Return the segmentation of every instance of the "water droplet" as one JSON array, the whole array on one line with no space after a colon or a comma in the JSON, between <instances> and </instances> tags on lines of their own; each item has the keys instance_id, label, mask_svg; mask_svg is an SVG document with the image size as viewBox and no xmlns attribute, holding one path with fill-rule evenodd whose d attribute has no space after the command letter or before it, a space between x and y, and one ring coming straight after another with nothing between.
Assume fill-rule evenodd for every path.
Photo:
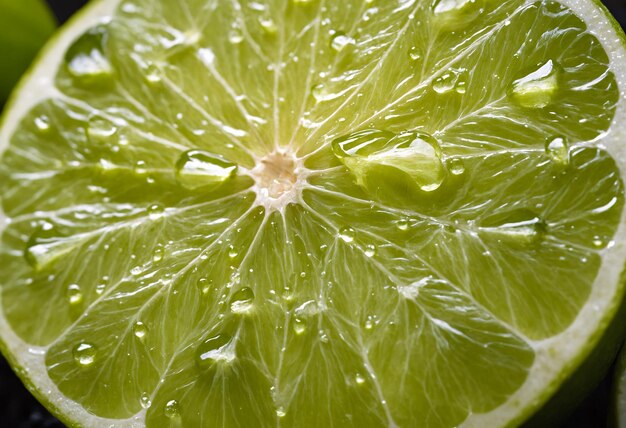
<instances>
[{"instance_id":1,"label":"water droplet","mask_svg":"<svg viewBox=\"0 0 626 428\"><path fill-rule=\"evenodd\" d=\"M305 333L306 329L306 322L303 320L299 318L295 318L294 320L293 329L295 334L297 335L301 335Z\"/></svg>"},{"instance_id":2,"label":"water droplet","mask_svg":"<svg viewBox=\"0 0 626 428\"><path fill-rule=\"evenodd\" d=\"M157 204L153 204L148 207L147 211L148 215L151 220L157 220L161 218L163 216L164 210L162 206Z\"/></svg>"},{"instance_id":3,"label":"water droplet","mask_svg":"<svg viewBox=\"0 0 626 428\"><path fill-rule=\"evenodd\" d=\"M459 176L465 173L465 168L463 160L459 158L453 158L449 160L448 160L447 164L449 170L452 175Z\"/></svg>"},{"instance_id":4,"label":"water droplet","mask_svg":"<svg viewBox=\"0 0 626 428\"><path fill-rule=\"evenodd\" d=\"M85 368L91 366L95 362L96 356L96 349L94 345L87 343L80 343L74 347L73 352L73 357L76 363L81 367Z\"/></svg>"},{"instance_id":5,"label":"water droplet","mask_svg":"<svg viewBox=\"0 0 626 428\"><path fill-rule=\"evenodd\" d=\"M181 412L180 406L177 400L170 400L165 404L164 409L164 414L167 418L172 419L179 418L180 416L180 410Z\"/></svg>"},{"instance_id":6,"label":"water droplet","mask_svg":"<svg viewBox=\"0 0 626 428\"><path fill-rule=\"evenodd\" d=\"M239 290L232 296L230 304L230 308L232 312L238 314L242 314L250 312L253 307L254 293L250 288L246 287Z\"/></svg>"},{"instance_id":7,"label":"water droplet","mask_svg":"<svg viewBox=\"0 0 626 428\"><path fill-rule=\"evenodd\" d=\"M42 115L36 118L35 117L34 123L37 129L37 130L40 134L44 134L51 130L50 118L46 115Z\"/></svg>"},{"instance_id":8,"label":"water droplet","mask_svg":"<svg viewBox=\"0 0 626 428\"><path fill-rule=\"evenodd\" d=\"M106 284L102 283L96 285L95 291L96 289L96 294L101 295L102 295L106 288Z\"/></svg>"},{"instance_id":9,"label":"water droplet","mask_svg":"<svg viewBox=\"0 0 626 428\"><path fill-rule=\"evenodd\" d=\"M410 223L408 219L407 218L403 218L401 219L396 221L395 224L397 229L401 231L404 231L408 230Z\"/></svg>"},{"instance_id":10,"label":"water droplet","mask_svg":"<svg viewBox=\"0 0 626 428\"><path fill-rule=\"evenodd\" d=\"M345 227L340 230L339 235L339 236L343 241L347 243L351 243L354 241L356 233L354 229L350 227Z\"/></svg>"},{"instance_id":11,"label":"water droplet","mask_svg":"<svg viewBox=\"0 0 626 428\"><path fill-rule=\"evenodd\" d=\"M244 39L244 34L239 24L233 24L230 30L229 29L228 38L229 42L233 44L237 44L241 43Z\"/></svg>"},{"instance_id":12,"label":"water droplet","mask_svg":"<svg viewBox=\"0 0 626 428\"><path fill-rule=\"evenodd\" d=\"M27 243L24 253L25 259L29 265L38 271L50 266L63 256L69 253L83 242L80 238L64 238L55 236L55 229L52 224L45 222L33 232Z\"/></svg>"},{"instance_id":13,"label":"water droplet","mask_svg":"<svg viewBox=\"0 0 626 428\"><path fill-rule=\"evenodd\" d=\"M144 76L148 83L154 85L160 83L162 80L162 72L160 67L156 64L150 63L144 71Z\"/></svg>"},{"instance_id":14,"label":"water droplet","mask_svg":"<svg viewBox=\"0 0 626 428\"><path fill-rule=\"evenodd\" d=\"M480 232L496 238L500 241L513 244L530 245L534 245L540 243L544 238L547 232L547 226L544 220L538 214L526 209L519 209L517 210L495 214L489 217L482 222L480 226Z\"/></svg>"},{"instance_id":15,"label":"water droplet","mask_svg":"<svg viewBox=\"0 0 626 428\"><path fill-rule=\"evenodd\" d=\"M284 418L286 415L287 414L285 409L283 409L285 408L281 406L277 408L276 413L277 417L280 418Z\"/></svg>"},{"instance_id":16,"label":"water droplet","mask_svg":"<svg viewBox=\"0 0 626 428\"><path fill-rule=\"evenodd\" d=\"M319 331L319 337L321 342L324 343L329 343L330 340L328 334L325 330L324 331L323 329Z\"/></svg>"},{"instance_id":17,"label":"water droplet","mask_svg":"<svg viewBox=\"0 0 626 428\"><path fill-rule=\"evenodd\" d=\"M606 247L606 243L605 240L598 236L595 236L592 243L594 248L599 249L605 248Z\"/></svg>"},{"instance_id":18,"label":"water droplet","mask_svg":"<svg viewBox=\"0 0 626 428\"><path fill-rule=\"evenodd\" d=\"M205 340L198 348L196 354L196 364L200 369L205 370L213 367L217 363L221 362L226 363L232 362L235 358L233 339L230 335L224 334L218 334Z\"/></svg>"},{"instance_id":19,"label":"water droplet","mask_svg":"<svg viewBox=\"0 0 626 428\"><path fill-rule=\"evenodd\" d=\"M378 323L378 321L377 316L373 315L368 315L364 326L366 330L372 330Z\"/></svg>"},{"instance_id":20,"label":"water droplet","mask_svg":"<svg viewBox=\"0 0 626 428\"><path fill-rule=\"evenodd\" d=\"M559 76L560 72L558 66L554 61L550 60L537 69L529 74L513 82L509 92L510 96L520 105L527 108L543 108L550 104L558 90L559 84Z\"/></svg>"},{"instance_id":21,"label":"water droplet","mask_svg":"<svg viewBox=\"0 0 626 428\"><path fill-rule=\"evenodd\" d=\"M259 19L259 23L264 32L268 35L274 35L278 32L278 28L274 20L267 14L262 16Z\"/></svg>"},{"instance_id":22,"label":"water droplet","mask_svg":"<svg viewBox=\"0 0 626 428\"><path fill-rule=\"evenodd\" d=\"M81 289L79 285L76 284L68 285L67 294L70 305L75 306L82 304L83 300L83 294Z\"/></svg>"},{"instance_id":23,"label":"water droplet","mask_svg":"<svg viewBox=\"0 0 626 428\"><path fill-rule=\"evenodd\" d=\"M65 60L68 70L72 76L79 79L85 83L92 84L108 78L113 75L113 69L107 57L105 48L108 37L108 31L106 27L101 25L90 29L76 40L68 50L65 56Z\"/></svg>"},{"instance_id":24,"label":"water droplet","mask_svg":"<svg viewBox=\"0 0 626 428\"><path fill-rule=\"evenodd\" d=\"M342 32L336 32L333 36L330 43L330 47L336 52L340 52L347 48L355 46L356 43L354 38L348 36Z\"/></svg>"},{"instance_id":25,"label":"water droplet","mask_svg":"<svg viewBox=\"0 0 626 428\"><path fill-rule=\"evenodd\" d=\"M441 27L451 30L459 29L464 27L476 19L481 14L482 10L481 5L478 0L437 0L433 6L434 22Z\"/></svg>"},{"instance_id":26,"label":"water droplet","mask_svg":"<svg viewBox=\"0 0 626 428\"><path fill-rule=\"evenodd\" d=\"M199 150L193 150L183 153L176 165L176 173L178 181L185 187L191 189L207 186L217 187L225 182L236 174L238 168L237 165L218 156Z\"/></svg>"},{"instance_id":27,"label":"water droplet","mask_svg":"<svg viewBox=\"0 0 626 428\"><path fill-rule=\"evenodd\" d=\"M86 130L87 137L91 143L96 144L110 143L117 132L117 127L112 123L110 121L98 116L92 116L89 120Z\"/></svg>"},{"instance_id":28,"label":"water droplet","mask_svg":"<svg viewBox=\"0 0 626 428\"><path fill-rule=\"evenodd\" d=\"M421 60L423 56L421 49L415 46L414 46L410 48L409 52L409 56L410 60L416 62Z\"/></svg>"},{"instance_id":29,"label":"water droplet","mask_svg":"<svg viewBox=\"0 0 626 428\"><path fill-rule=\"evenodd\" d=\"M366 256L370 258L375 256L377 252L377 249L375 245L371 244L369 245L367 245L367 246L364 253Z\"/></svg>"},{"instance_id":30,"label":"water droplet","mask_svg":"<svg viewBox=\"0 0 626 428\"><path fill-rule=\"evenodd\" d=\"M229 247L228 256L230 259L235 259L238 255L239 254L237 250L234 246L230 245Z\"/></svg>"},{"instance_id":31,"label":"water droplet","mask_svg":"<svg viewBox=\"0 0 626 428\"><path fill-rule=\"evenodd\" d=\"M355 376L355 383L358 385L363 385L366 381L365 377L362 374L358 373Z\"/></svg>"},{"instance_id":32,"label":"water droplet","mask_svg":"<svg viewBox=\"0 0 626 428\"><path fill-rule=\"evenodd\" d=\"M562 137L555 137L557 138L552 138L546 141L545 149L547 154L553 162L561 166L566 166L570 163L570 158L569 147L566 139Z\"/></svg>"},{"instance_id":33,"label":"water droplet","mask_svg":"<svg viewBox=\"0 0 626 428\"><path fill-rule=\"evenodd\" d=\"M435 79L433 83L433 88L437 93L442 94L448 93L454 90L458 93L463 94L465 93L467 82L467 71L463 69L451 69Z\"/></svg>"},{"instance_id":34,"label":"water droplet","mask_svg":"<svg viewBox=\"0 0 626 428\"><path fill-rule=\"evenodd\" d=\"M367 175L373 170L381 167L392 168L406 175L419 186L422 191L429 192L437 190L443 182L445 177L445 170L442 159L442 152L438 141L431 135L424 133L410 132L395 134L388 131L372 130L364 130L333 140L332 149L335 155L355 176L357 184L367 187Z\"/></svg>"},{"instance_id":35,"label":"water droplet","mask_svg":"<svg viewBox=\"0 0 626 428\"><path fill-rule=\"evenodd\" d=\"M197 284L199 288L203 294L207 294L210 290L211 283L208 278L204 277L203 277L198 280Z\"/></svg>"},{"instance_id":36,"label":"water droplet","mask_svg":"<svg viewBox=\"0 0 626 428\"><path fill-rule=\"evenodd\" d=\"M140 401L141 407L144 409L148 409L152 404L152 403L151 399L148 393L145 392L141 394Z\"/></svg>"},{"instance_id":37,"label":"water droplet","mask_svg":"<svg viewBox=\"0 0 626 428\"><path fill-rule=\"evenodd\" d=\"M133 334L139 339L143 339L146 335L148 331L148 330L146 326L143 322L139 321L138 321L134 324L133 329Z\"/></svg>"},{"instance_id":38,"label":"water droplet","mask_svg":"<svg viewBox=\"0 0 626 428\"><path fill-rule=\"evenodd\" d=\"M342 93L334 93L329 91L324 84L318 84L312 88L311 92L315 100L319 103L333 100L339 97Z\"/></svg>"},{"instance_id":39,"label":"water droplet","mask_svg":"<svg viewBox=\"0 0 626 428\"><path fill-rule=\"evenodd\" d=\"M163 260L165 254L165 250L163 246L159 244L154 250L152 258L153 262L157 263Z\"/></svg>"}]
</instances>

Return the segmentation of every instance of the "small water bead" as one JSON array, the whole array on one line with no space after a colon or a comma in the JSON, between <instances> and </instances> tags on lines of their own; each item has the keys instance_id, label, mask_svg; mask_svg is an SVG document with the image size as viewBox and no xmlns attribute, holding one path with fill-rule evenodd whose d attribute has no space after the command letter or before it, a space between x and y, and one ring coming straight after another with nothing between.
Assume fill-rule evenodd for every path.
<instances>
[{"instance_id":1,"label":"small water bead","mask_svg":"<svg viewBox=\"0 0 626 428\"><path fill-rule=\"evenodd\" d=\"M80 286L76 284L68 285L67 294L70 305L75 306L82 304L83 300L83 294Z\"/></svg>"},{"instance_id":2,"label":"small water bead","mask_svg":"<svg viewBox=\"0 0 626 428\"><path fill-rule=\"evenodd\" d=\"M196 352L196 364L201 369L208 369L221 362L226 363L232 362L235 358L234 350L232 346L233 339L230 335L224 334L217 334L205 340L198 348Z\"/></svg>"},{"instance_id":3,"label":"small water bead","mask_svg":"<svg viewBox=\"0 0 626 428\"><path fill-rule=\"evenodd\" d=\"M197 284L199 289L200 289L203 294L208 294L210 290L211 285L211 281L207 278L203 277L198 280Z\"/></svg>"},{"instance_id":4,"label":"small water bead","mask_svg":"<svg viewBox=\"0 0 626 428\"><path fill-rule=\"evenodd\" d=\"M295 318L294 320L293 329L295 334L297 335L301 335L305 333L307 328L306 323L305 321L299 318Z\"/></svg>"},{"instance_id":5,"label":"small water bead","mask_svg":"<svg viewBox=\"0 0 626 428\"><path fill-rule=\"evenodd\" d=\"M73 357L75 361L80 367L85 368L89 367L95 362L96 356L97 351L95 346L89 343L84 343L79 344L74 347L73 352Z\"/></svg>"},{"instance_id":6,"label":"small water bead","mask_svg":"<svg viewBox=\"0 0 626 428\"><path fill-rule=\"evenodd\" d=\"M512 211L495 214L483 221L480 226L480 231L496 238L500 241L512 244L526 245L536 245L543 241L548 229L546 222L538 214L526 209L518 209Z\"/></svg>"},{"instance_id":7,"label":"small water bead","mask_svg":"<svg viewBox=\"0 0 626 428\"><path fill-rule=\"evenodd\" d=\"M605 240L598 236L595 236L592 242L593 247L597 249L602 249L606 247L607 245Z\"/></svg>"},{"instance_id":8,"label":"small water bead","mask_svg":"<svg viewBox=\"0 0 626 428\"><path fill-rule=\"evenodd\" d=\"M463 160L459 158L453 158L447 161L447 163L448 169L452 175L459 176L464 174L465 172L465 166Z\"/></svg>"},{"instance_id":9,"label":"small water bead","mask_svg":"<svg viewBox=\"0 0 626 428\"><path fill-rule=\"evenodd\" d=\"M238 169L237 165L216 155L199 150L192 150L182 154L176 165L176 175L179 182L185 187L189 189L194 189L207 186L216 187L222 184L235 175Z\"/></svg>"},{"instance_id":10,"label":"small water bead","mask_svg":"<svg viewBox=\"0 0 626 428\"><path fill-rule=\"evenodd\" d=\"M409 229L410 223L408 219L407 218L403 218L401 219L396 221L395 224L397 229L401 231L406 231Z\"/></svg>"},{"instance_id":11,"label":"small water bead","mask_svg":"<svg viewBox=\"0 0 626 428\"><path fill-rule=\"evenodd\" d=\"M160 83L162 80L162 70L157 64L151 63L144 69L144 74L146 81L150 84L154 85Z\"/></svg>"},{"instance_id":12,"label":"small water bead","mask_svg":"<svg viewBox=\"0 0 626 428\"><path fill-rule=\"evenodd\" d=\"M328 91L328 90L324 84L319 84L312 87L311 93L315 100L319 103L333 100L339 97L342 93L336 93Z\"/></svg>"},{"instance_id":13,"label":"small water bead","mask_svg":"<svg viewBox=\"0 0 626 428\"><path fill-rule=\"evenodd\" d=\"M259 18L259 23L264 32L268 35L274 35L278 32L278 28L274 20L268 15L264 15L260 17Z\"/></svg>"},{"instance_id":14,"label":"small water bead","mask_svg":"<svg viewBox=\"0 0 626 428\"><path fill-rule=\"evenodd\" d=\"M163 246L159 244L154 250L152 260L156 263L162 261L165 255L165 250Z\"/></svg>"},{"instance_id":15,"label":"small water bead","mask_svg":"<svg viewBox=\"0 0 626 428\"><path fill-rule=\"evenodd\" d=\"M96 294L101 295L103 294L106 288L106 284L101 283L97 285L96 284L95 292L96 290Z\"/></svg>"},{"instance_id":16,"label":"small water bead","mask_svg":"<svg viewBox=\"0 0 626 428\"><path fill-rule=\"evenodd\" d=\"M375 256L377 252L377 249L375 245L371 244L368 244L366 248L364 252L364 253L367 257L371 258Z\"/></svg>"},{"instance_id":17,"label":"small water bead","mask_svg":"<svg viewBox=\"0 0 626 428\"><path fill-rule=\"evenodd\" d=\"M560 166L567 166L570 161L570 155L569 146L566 139L563 137L555 137L557 138L552 138L546 141L545 149L546 153L552 161Z\"/></svg>"},{"instance_id":18,"label":"small water bead","mask_svg":"<svg viewBox=\"0 0 626 428\"><path fill-rule=\"evenodd\" d=\"M280 418L284 418L286 415L287 414L285 409L283 409L285 408L281 406L277 408L276 413L277 417Z\"/></svg>"},{"instance_id":19,"label":"small water bead","mask_svg":"<svg viewBox=\"0 0 626 428\"><path fill-rule=\"evenodd\" d=\"M343 241L347 243L351 243L354 241L356 233L354 229L351 227L343 227L339 232L339 236Z\"/></svg>"},{"instance_id":20,"label":"small water bead","mask_svg":"<svg viewBox=\"0 0 626 428\"><path fill-rule=\"evenodd\" d=\"M41 116L35 118L34 121L35 126L40 134L44 134L51 130L50 118L49 117L45 115L41 115Z\"/></svg>"},{"instance_id":21,"label":"small water bead","mask_svg":"<svg viewBox=\"0 0 626 428\"><path fill-rule=\"evenodd\" d=\"M230 304L230 308L233 313L238 314L242 314L249 313L252 309L255 296L253 291L248 287L244 287L233 294Z\"/></svg>"},{"instance_id":22,"label":"small water bead","mask_svg":"<svg viewBox=\"0 0 626 428\"><path fill-rule=\"evenodd\" d=\"M147 409L151 407L152 403L150 396L148 393L145 392L141 394L140 400L140 404L143 409Z\"/></svg>"},{"instance_id":23,"label":"small water bead","mask_svg":"<svg viewBox=\"0 0 626 428\"><path fill-rule=\"evenodd\" d=\"M138 321L134 324L133 329L133 334L139 339L143 339L146 335L148 331L147 327L146 326L143 322L139 321Z\"/></svg>"},{"instance_id":24,"label":"small water bead","mask_svg":"<svg viewBox=\"0 0 626 428\"><path fill-rule=\"evenodd\" d=\"M113 123L106 119L98 116L92 116L89 120L86 130L87 137L92 144L104 144L112 142L114 137L118 130L118 129Z\"/></svg>"},{"instance_id":25,"label":"small water bead","mask_svg":"<svg viewBox=\"0 0 626 428\"><path fill-rule=\"evenodd\" d=\"M344 136L333 141L332 146L333 154L355 175L357 184L367 187L366 176L374 169L381 167L393 168L406 175L419 186L422 191L429 192L437 190L445 180L445 170L442 159L442 153L439 143L436 138L428 134L420 132L407 132L396 134L388 131L368 129Z\"/></svg>"},{"instance_id":26,"label":"small water bead","mask_svg":"<svg viewBox=\"0 0 626 428\"><path fill-rule=\"evenodd\" d=\"M520 105L527 108L543 108L551 103L559 88L559 84L560 68L556 62L551 60L539 66L536 70L521 78L513 82L509 91L509 95Z\"/></svg>"},{"instance_id":27,"label":"small water bead","mask_svg":"<svg viewBox=\"0 0 626 428\"><path fill-rule=\"evenodd\" d=\"M457 93L462 95L466 93L467 89L467 82L463 80L459 80L456 85L455 88L455 89Z\"/></svg>"},{"instance_id":28,"label":"small water bead","mask_svg":"<svg viewBox=\"0 0 626 428\"><path fill-rule=\"evenodd\" d=\"M239 254L236 248L232 245L229 246L228 257L231 259L236 259Z\"/></svg>"},{"instance_id":29,"label":"small water bead","mask_svg":"<svg viewBox=\"0 0 626 428\"><path fill-rule=\"evenodd\" d=\"M239 25L240 24L234 24L229 31L228 35L228 39L230 43L235 44L240 44L244 39L244 35L243 31Z\"/></svg>"},{"instance_id":30,"label":"small water bead","mask_svg":"<svg viewBox=\"0 0 626 428\"><path fill-rule=\"evenodd\" d=\"M180 406L177 400L170 400L165 404L164 409L164 414L167 418L172 419L178 418L180 417L180 413L181 411Z\"/></svg>"},{"instance_id":31,"label":"small water bead","mask_svg":"<svg viewBox=\"0 0 626 428\"><path fill-rule=\"evenodd\" d=\"M353 47L356 43L355 39L349 36L342 32L336 32L333 36L330 43L330 47L336 52L340 52L349 47Z\"/></svg>"},{"instance_id":32,"label":"small water bead","mask_svg":"<svg viewBox=\"0 0 626 428\"><path fill-rule=\"evenodd\" d=\"M420 61L422 59L423 55L422 51L418 47L414 46L409 49L409 59L414 62Z\"/></svg>"},{"instance_id":33,"label":"small water bead","mask_svg":"<svg viewBox=\"0 0 626 428\"><path fill-rule=\"evenodd\" d=\"M87 83L92 83L112 76L113 70L105 52L105 47L108 36L108 29L104 26L100 25L90 29L76 40L68 50L65 56L65 60L69 72L75 77L85 81Z\"/></svg>"},{"instance_id":34,"label":"small water bead","mask_svg":"<svg viewBox=\"0 0 626 428\"><path fill-rule=\"evenodd\" d=\"M358 373L355 376L355 382L357 385L361 385L365 384L366 380L365 378L362 374Z\"/></svg>"}]
</instances>

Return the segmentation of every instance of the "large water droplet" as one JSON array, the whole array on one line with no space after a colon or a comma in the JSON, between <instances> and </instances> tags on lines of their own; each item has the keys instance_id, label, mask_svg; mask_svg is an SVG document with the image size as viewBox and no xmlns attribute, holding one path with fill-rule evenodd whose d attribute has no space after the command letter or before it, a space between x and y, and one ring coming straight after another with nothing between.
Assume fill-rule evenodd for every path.
<instances>
[{"instance_id":1,"label":"large water droplet","mask_svg":"<svg viewBox=\"0 0 626 428\"><path fill-rule=\"evenodd\" d=\"M28 241L24 252L24 256L28 264L36 270L42 270L50 266L63 256L74 250L82 242L80 238L64 238L56 236L54 227L50 223L45 223L33 232Z\"/></svg>"},{"instance_id":2,"label":"large water droplet","mask_svg":"<svg viewBox=\"0 0 626 428\"><path fill-rule=\"evenodd\" d=\"M108 36L108 29L104 26L98 26L90 29L76 40L68 50L65 56L65 60L70 74L86 83L95 83L107 79L113 75L113 69L106 55L105 48Z\"/></svg>"},{"instance_id":3,"label":"large water droplet","mask_svg":"<svg viewBox=\"0 0 626 428\"><path fill-rule=\"evenodd\" d=\"M463 28L476 19L482 12L482 0L438 0L434 3L433 10L433 22L441 27L451 30Z\"/></svg>"},{"instance_id":4,"label":"large water droplet","mask_svg":"<svg viewBox=\"0 0 626 428\"><path fill-rule=\"evenodd\" d=\"M205 340L198 348L196 354L196 363L199 368L204 370L212 367L217 363L230 363L235 359L234 344L233 339L230 335L224 334L218 334Z\"/></svg>"},{"instance_id":5,"label":"large water droplet","mask_svg":"<svg viewBox=\"0 0 626 428\"><path fill-rule=\"evenodd\" d=\"M482 221L480 225L480 232L496 238L500 241L512 244L527 245L534 245L542 242L547 232L547 226L544 220L538 214L526 209L519 209L511 211L495 214Z\"/></svg>"},{"instance_id":6,"label":"large water droplet","mask_svg":"<svg viewBox=\"0 0 626 428\"><path fill-rule=\"evenodd\" d=\"M364 253L367 257L371 258L375 256L377 252L377 249L375 245L371 244L368 244L366 248L364 252Z\"/></svg>"},{"instance_id":7,"label":"large water droplet","mask_svg":"<svg viewBox=\"0 0 626 428\"><path fill-rule=\"evenodd\" d=\"M76 363L81 367L86 368L91 366L95 362L96 356L97 351L95 346L91 344L87 343L80 343L74 347L73 352L73 357Z\"/></svg>"},{"instance_id":8,"label":"large water droplet","mask_svg":"<svg viewBox=\"0 0 626 428\"><path fill-rule=\"evenodd\" d=\"M176 165L176 174L179 181L184 187L191 189L208 186L215 187L221 185L236 174L238 168L237 165L216 155L206 152L198 150L192 150L182 154Z\"/></svg>"},{"instance_id":9,"label":"large water droplet","mask_svg":"<svg viewBox=\"0 0 626 428\"><path fill-rule=\"evenodd\" d=\"M558 66L554 61L550 60L534 71L523 77L513 82L509 92L511 97L520 105L527 108L541 108L545 107L551 103L559 88L559 76L560 72Z\"/></svg>"},{"instance_id":10,"label":"large water droplet","mask_svg":"<svg viewBox=\"0 0 626 428\"><path fill-rule=\"evenodd\" d=\"M570 161L570 156L569 147L567 141L564 137L555 137L557 138L552 138L546 141L545 149L547 154L551 160L560 166L567 166Z\"/></svg>"},{"instance_id":11,"label":"large water droplet","mask_svg":"<svg viewBox=\"0 0 626 428\"><path fill-rule=\"evenodd\" d=\"M457 93L462 94L466 93L467 77L467 71L463 69L451 69L435 79L433 83L433 87L434 91L440 94L450 93L455 89Z\"/></svg>"},{"instance_id":12,"label":"large water droplet","mask_svg":"<svg viewBox=\"0 0 626 428\"><path fill-rule=\"evenodd\" d=\"M250 312L253 307L254 295L253 291L250 288L246 287L241 289L234 293L231 299L230 308L232 312L238 314L242 314Z\"/></svg>"},{"instance_id":13,"label":"large water droplet","mask_svg":"<svg viewBox=\"0 0 626 428\"><path fill-rule=\"evenodd\" d=\"M167 418L172 419L178 418L180 417L180 413L181 411L180 406L177 400L170 400L165 404L164 409L164 414Z\"/></svg>"},{"instance_id":14,"label":"large water droplet","mask_svg":"<svg viewBox=\"0 0 626 428\"><path fill-rule=\"evenodd\" d=\"M431 192L437 190L443 182L445 177L445 170L442 159L442 153L438 141L430 135L423 133L409 132L396 135L388 131L372 130L367 130L354 133L336 140L331 144L335 156L341 160L356 177L357 184L366 186L366 176L373 170L381 167L392 168L407 175L425 192Z\"/></svg>"},{"instance_id":15,"label":"large water droplet","mask_svg":"<svg viewBox=\"0 0 626 428\"><path fill-rule=\"evenodd\" d=\"M355 39L349 36L342 32L336 32L333 36L330 43L330 47L336 52L340 52L349 48L355 46Z\"/></svg>"},{"instance_id":16,"label":"large water droplet","mask_svg":"<svg viewBox=\"0 0 626 428\"><path fill-rule=\"evenodd\" d=\"M117 131L117 127L108 120L98 116L93 116L89 121L86 130L87 137L92 144L104 144L111 143Z\"/></svg>"}]
</instances>

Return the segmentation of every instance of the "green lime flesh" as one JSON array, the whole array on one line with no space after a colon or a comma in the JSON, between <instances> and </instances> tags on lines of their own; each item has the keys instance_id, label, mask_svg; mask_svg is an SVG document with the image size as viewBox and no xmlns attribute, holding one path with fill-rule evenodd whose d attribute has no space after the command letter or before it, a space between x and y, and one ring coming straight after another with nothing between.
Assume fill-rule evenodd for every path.
<instances>
[{"instance_id":1,"label":"green lime flesh","mask_svg":"<svg viewBox=\"0 0 626 428\"><path fill-rule=\"evenodd\" d=\"M503 426L524 418L548 396L591 348L622 296L618 280L626 255L619 239L624 216L623 157L609 145L623 104L619 89L624 74L579 13L553 1L373 1L275 0L264 3L149 0L105 1L116 12L76 32L47 72L55 84L15 120L6 120L0 171L1 204L0 277L4 351L20 362L16 343L28 344L38 375L23 374L70 424L94 425L91 416L129 426L145 426L426 427L480 426L482 416ZM87 412L69 415L67 401ZM42 392L44 381L57 389Z\"/></svg>"}]
</instances>

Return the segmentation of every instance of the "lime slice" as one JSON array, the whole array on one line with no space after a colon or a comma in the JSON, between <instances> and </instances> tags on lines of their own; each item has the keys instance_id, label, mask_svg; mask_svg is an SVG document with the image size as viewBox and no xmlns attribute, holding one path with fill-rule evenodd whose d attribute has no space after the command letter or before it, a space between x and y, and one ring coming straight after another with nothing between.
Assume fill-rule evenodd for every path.
<instances>
[{"instance_id":1,"label":"lime slice","mask_svg":"<svg viewBox=\"0 0 626 428\"><path fill-rule=\"evenodd\" d=\"M0 34L0 63L4 66L0 67L0 105L4 102L12 89L31 62L33 58L54 31L55 23L53 16L43 0L24 0L17 2L10 0L0 0L0 25L3 30Z\"/></svg>"},{"instance_id":2,"label":"lime slice","mask_svg":"<svg viewBox=\"0 0 626 428\"><path fill-rule=\"evenodd\" d=\"M9 106L1 131L0 193L2 206L0 335L5 353L34 393L70 425L126 427L368 426L487 427L517 425L542 405L593 349L621 302L626 235L624 204L626 51L622 34L601 7L589 0L537 1L442 0L341 1L309 0L230 1L104 0L93 3L52 42Z\"/></svg>"}]
</instances>

